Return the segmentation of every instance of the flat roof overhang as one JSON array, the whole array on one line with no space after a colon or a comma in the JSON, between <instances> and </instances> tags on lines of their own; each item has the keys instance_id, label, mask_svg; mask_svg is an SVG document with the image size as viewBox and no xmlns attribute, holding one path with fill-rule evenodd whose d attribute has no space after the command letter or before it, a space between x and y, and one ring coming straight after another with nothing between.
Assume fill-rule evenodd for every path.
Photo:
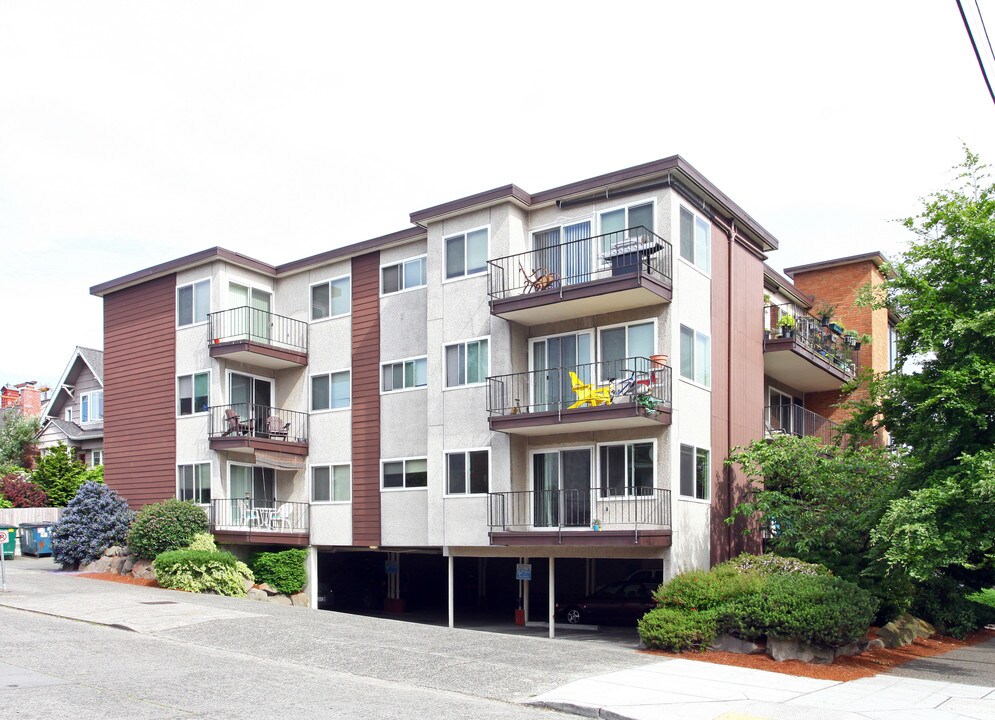
<instances>
[{"instance_id":1,"label":"flat roof overhang","mask_svg":"<svg viewBox=\"0 0 995 720\"><path fill-rule=\"evenodd\" d=\"M214 343L210 344L210 357L222 357L227 360L236 361L276 370L304 366L308 365L308 353L301 351L275 347L260 343L243 340Z\"/></svg>"},{"instance_id":2,"label":"flat roof overhang","mask_svg":"<svg viewBox=\"0 0 995 720\"><path fill-rule=\"evenodd\" d=\"M584 547L599 546L623 546L670 547L672 540L672 532L670 528L655 527L638 530L606 530L598 531L565 529L561 531L554 529L549 530L507 531L490 531L491 544L505 546L524 546L547 547L553 545L563 545Z\"/></svg>"},{"instance_id":3,"label":"flat roof overhang","mask_svg":"<svg viewBox=\"0 0 995 720\"><path fill-rule=\"evenodd\" d=\"M802 392L819 392L837 390L845 383L851 380L852 376L828 360L791 338L776 338L765 340L764 351L764 370L765 374Z\"/></svg>"},{"instance_id":4,"label":"flat roof overhang","mask_svg":"<svg viewBox=\"0 0 995 720\"><path fill-rule=\"evenodd\" d=\"M540 292L517 295L509 298L491 300L491 311L493 315L524 325L535 325L669 303L672 299L672 289L657 278L644 274L630 274L625 276L609 277L559 289L551 289Z\"/></svg>"},{"instance_id":5,"label":"flat roof overhang","mask_svg":"<svg viewBox=\"0 0 995 720\"><path fill-rule=\"evenodd\" d=\"M512 414L500 416L490 416L490 430L525 436L535 436L644 427L657 428L671 424L671 411L669 407L661 408L652 416L646 409L635 403L616 403L595 407L583 407L570 410Z\"/></svg>"}]
</instances>

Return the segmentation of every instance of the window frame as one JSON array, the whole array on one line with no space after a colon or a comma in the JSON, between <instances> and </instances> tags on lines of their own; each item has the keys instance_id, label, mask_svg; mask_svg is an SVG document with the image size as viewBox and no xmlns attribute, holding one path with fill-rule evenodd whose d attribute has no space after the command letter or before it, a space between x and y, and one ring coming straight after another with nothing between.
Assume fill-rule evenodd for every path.
<instances>
[{"instance_id":1,"label":"window frame","mask_svg":"<svg viewBox=\"0 0 995 720\"><path fill-rule=\"evenodd\" d=\"M381 458L380 465L380 492L426 491L428 486L428 460L427 456L408 456L410 457L388 458ZM426 478L424 485L407 486L407 480L408 472L407 463L412 461L424 461L426 466L425 471ZM384 472L385 466L390 463L402 463L402 485L399 487L385 487L384 482L385 474Z\"/></svg>"},{"instance_id":2,"label":"window frame","mask_svg":"<svg viewBox=\"0 0 995 720\"><path fill-rule=\"evenodd\" d=\"M388 297L427 287L427 254L423 254L395 262L380 265L380 298ZM398 290L388 291L384 290L383 274L384 270L389 268L400 267L400 277L402 284L405 277L405 267L409 262L422 261L424 268L423 283L419 285L407 286L400 287Z\"/></svg>"},{"instance_id":3,"label":"window frame","mask_svg":"<svg viewBox=\"0 0 995 720\"><path fill-rule=\"evenodd\" d=\"M654 227L648 228L653 234L658 234L656 229L657 223L657 199L656 195L633 202L595 210L596 230L595 237L599 238L598 246L595 250L597 256L596 261L601 268L610 267L610 260L604 256L603 235L607 234L603 227L602 216L621 210L625 212L625 221L623 230L629 229L629 212L631 208L637 208L650 205Z\"/></svg>"},{"instance_id":4,"label":"window frame","mask_svg":"<svg viewBox=\"0 0 995 720\"><path fill-rule=\"evenodd\" d=\"M197 462L177 463L176 468L176 499L183 501L182 469L187 467L192 468L193 476L194 498L190 498L199 506L210 506L212 498L211 494L213 479L211 468L211 462ZM197 496L197 485L198 479L196 469L199 467L207 467L207 491L208 497L206 503L196 501ZM203 477L199 479L203 482Z\"/></svg>"},{"instance_id":5,"label":"window frame","mask_svg":"<svg viewBox=\"0 0 995 720\"><path fill-rule=\"evenodd\" d=\"M483 276L488 273L487 261L490 257L490 224L474 227L443 237L443 284L462 280L467 278ZM479 231L486 232L485 247L485 260L483 268L471 273L467 272L467 249L466 236ZM448 241L462 237L464 242L463 255L463 270L461 274L450 276L448 269Z\"/></svg>"},{"instance_id":6,"label":"window frame","mask_svg":"<svg viewBox=\"0 0 995 720\"><path fill-rule=\"evenodd\" d=\"M688 265L710 278L711 274L712 245L711 238L712 222L688 206L678 203L679 209L677 214L678 226L677 233L678 257ZM683 253L682 242L682 223L683 211L687 212L692 218L692 228L691 249L694 257L686 258ZM707 256L704 266L698 263L697 252L697 231L700 223L705 224L705 237L707 245L706 252Z\"/></svg>"},{"instance_id":7,"label":"window frame","mask_svg":"<svg viewBox=\"0 0 995 720\"><path fill-rule=\"evenodd\" d=\"M205 370L181 374L176 376L176 418L191 417L197 415L204 415L210 412L211 402L211 370ZM207 404L206 409L199 411L195 409L196 393L196 381L195 379L197 375L207 375ZM180 407L181 400L180 391L180 380L187 377L191 378L192 395L191 396L191 405L194 409L189 413L182 413Z\"/></svg>"},{"instance_id":8,"label":"window frame","mask_svg":"<svg viewBox=\"0 0 995 720\"><path fill-rule=\"evenodd\" d=\"M427 355L422 355L386 362L380 363L380 395L423 390L428 387L428 378ZM402 365L402 378L404 375L403 364L410 362L414 363L422 359L425 363L425 378L426 380L424 385L414 385L410 387L393 388L385 391L383 379L384 368L389 366Z\"/></svg>"},{"instance_id":9,"label":"window frame","mask_svg":"<svg viewBox=\"0 0 995 720\"><path fill-rule=\"evenodd\" d=\"M474 387L487 386L487 377L490 377L491 361L491 350L490 335L466 339L453 343L444 344L442 349L443 375L443 390L446 391ZM467 344L480 342L487 341L486 363L485 374L482 380L452 385L448 385L448 348L464 346L464 357L462 371L465 380L467 373L467 359L469 354L466 349Z\"/></svg>"},{"instance_id":10,"label":"window frame","mask_svg":"<svg viewBox=\"0 0 995 720\"><path fill-rule=\"evenodd\" d=\"M308 289L308 315L310 324L350 316L352 309L352 290L351 273L345 274L309 284ZM348 280L349 289L347 294L349 307L346 311L338 314L331 314L331 294L330 290L331 284L345 279ZM318 318L314 318L313 290L318 287L323 285L329 287L329 315Z\"/></svg>"},{"instance_id":11,"label":"window frame","mask_svg":"<svg viewBox=\"0 0 995 720\"><path fill-rule=\"evenodd\" d=\"M104 418L104 393L103 389L99 389L80 394L80 425L102 422ZM100 399L99 405L100 409L100 414L99 418L92 418L93 399L99 395ZM85 406L86 412L83 411Z\"/></svg>"},{"instance_id":12,"label":"window frame","mask_svg":"<svg viewBox=\"0 0 995 720\"><path fill-rule=\"evenodd\" d=\"M207 324L210 320L209 316L211 312L212 298L212 279L209 275L208 277L182 284L176 286L176 300L175 304L176 322L177 329L182 328L187 328ZM207 299L208 305L205 319L200 321L196 320L197 316L196 297L196 286L207 282ZM192 320L188 323L182 323L180 316L180 292L190 287L191 297L191 312Z\"/></svg>"},{"instance_id":13,"label":"window frame","mask_svg":"<svg viewBox=\"0 0 995 720\"><path fill-rule=\"evenodd\" d=\"M660 487L657 482L658 470L658 450L656 438L643 438L639 439L599 442L595 444L594 463L594 479L599 489L595 501L629 498L649 500L655 498L655 492L644 495L634 492L635 484L630 488L628 483L631 470L629 466L629 454L627 448L630 446L647 444L651 446L652 475L652 482L648 489L655 491ZM625 455L625 483L621 494L610 494L606 479L601 478L601 448L620 447L626 448Z\"/></svg>"},{"instance_id":14,"label":"window frame","mask_svg":"<svg viewBox=\"0 0 995 720\"><path fill-rule=\"evenodd\" d=\"M679 322L678 362L678 375L681 380L700 388L707 390L711 390L711 339L710 335L703 333L688 325ZM697 366L695 362L697 341L699 336L704 338L707 342L707 365L704 369L706 377L704 382L700 382L694 377L687 377L684 373L684 354L680 334L685 329L692 333L692 359L691 357L692 366L691 371L693 376L697 375Z\"/></svg>"},{"instance_id":15,"label":"window frame","mask_svg":"<svg viewBox=\"0 0 995 720\"><path fill-rule=\"evenodd\" d=\"M68 422L73 422L73 409L72 404L64 409L63 419Z\"/></svg>"},{"instance_id":16,"label":"window frame","mask_svg":"<svg viewBox=\"0 0 995 720\"><path fill-rule=\"evenodd\" d=\"M445 484L443 497L481 497L490 493L491 463L491 455L489 446L474 448L458 449L444 452L445 474ZM469 479L470 453L482 453L486 453L487 489L483 492L471 492ZM466 474L465 483L466 488L464 492L452 492L450 486L450 468L449 457L463 455L465 464L463 469Z\"/></svg>"},{"instance_id":17,"label":"window frame","mask_svg":"<svg viewBox=\"0 0 995 720\"><path fill-rule=\"evenodd\" d=\"M343 463L324 463L311 465L309 475L309 490L308 494L311 504L320 505L344 505L351 504L352 500L352 462L345 462ZM348 469L348 481L349 495L348 499L342 500L335 499L334 494L335 484L334 469L344 467ZM329 469L329 500L316 500L314 493L316 485L315 480L314 471L320 469Z\"/></svg>"},{"instance_id":18,"label":"window frame","mask_svg":"<svg viewBox=\"0 0 995 720\"><path fill-rule=\"evenodd\" d=\"M90 450L90 467L95 467L103 465L103 461L104 453L103 448L94 448ZM95 462L95 458L99 453L100 461L99 463Z\"/></svg>"},{"instance_id":19,"label":"window frame","mask_svg":"<svg viewBox=\"0 0 995 720\"><path fill-rule=\"evenodd\" d=\"M308 389L308 413L338 412L350 410L352 407L353 389L351 368L343 368L343 369L320 373L314 373L309 375ZM349 399L347 405L339 407L332 407L333 394L332 391L333 385L332 380L332 376L343 373L348 374ZM329 379L327 400L329 406L325 408L315 409L314 404L314 389L313 385L314 379L320 377L326 377Z\"/></svg>"},{"instance_id":20,"label":"window frame","mask_svg":"<svg viewBox=\"0 0 995 720\"><path fill-rule=\"evenodd\" d=\"M628 330L630 326L652 324L653 349L650 355L657 354L659 350L660 341L659 336L658 318L654 317L647 319L643 319L600 326L595 326L596 337L594 338L596 346L596 361L599 367L603 367L604 360L603 353L602 331L620 328L625 328L625 341L626 351L623 357L625 358L632 357L629 346L629 339Z\"/></svg>"},{"instance_id":21,"label":"window frame","mask_svg":"<svg viewBox=\"0 0 995 720\"><path fill-rule=\"evenodd\" d=\"M680 500L709 504L711 500L711 471L712 465L710 448L682 442L678 448L678 471L677 494ZM687 495L683 493L683 451L686 447L691 450L694 461L692 480L694 484L695 495ZM705 486L704 497L698 497L697 492L698 468L698 462L700 458L700 453L705 453L706 458L705 477L706 481Z\"/></svg>"}]
</instances>

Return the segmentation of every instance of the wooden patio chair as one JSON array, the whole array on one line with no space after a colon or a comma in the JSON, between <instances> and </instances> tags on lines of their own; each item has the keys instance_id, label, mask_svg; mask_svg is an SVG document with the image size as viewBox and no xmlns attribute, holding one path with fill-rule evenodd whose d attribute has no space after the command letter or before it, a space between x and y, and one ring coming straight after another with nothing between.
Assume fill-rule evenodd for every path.
<instances>
[{"instance_id":1,"label":"wooden patio chair","mask_svg":"<svg viewBox=\"0 0 995 720\"><path fill-rule=\"evenodd\" d=\"M284 423L278 416L271 415L267 418L266 427L266 431L270 438L279 438L285 440L288 438L288 432L291 422Z\"/></svg>"},{"instance_id":2,"label":"wooden patio chair","mask_svg":"<svg viewBox=\"0 0 995 720\"><path fill-rule=\"evenodd\" d=\"M246 435L249 431L249 424L241 419L237 412L231 408L225 409L225 417L226 429L223 433L223 437L234 434L239 435Z\"/></svg>"},{"instance_id":3,"label":"wooden patio chair","mask_svg":"<svg viewBox=\"0 0 995 720\"><path fill-rule=\"evenodd\" d=\"M523 287L523 292L539 292L557 286L559 282L558 275L544 268L533 269L531 273L527 272L521 262L519 262L520 270L525 279L525 284Z\"/></svg>"},{"instance_id":4,"label":"wooden patio chair","mask_svg":"<svg viewBox=\"0 0 995 720\"><path fill-rule=\"evenodd\" d=\"M595 406L611 404L612 400L611 395L611 388L608 386L596 386L592 384L582 382L575 372L571 371L569 373L571 380L572 389L576 396L576 401L567 409L574 409L586 404Z\"/></svg>"}]
</instances>

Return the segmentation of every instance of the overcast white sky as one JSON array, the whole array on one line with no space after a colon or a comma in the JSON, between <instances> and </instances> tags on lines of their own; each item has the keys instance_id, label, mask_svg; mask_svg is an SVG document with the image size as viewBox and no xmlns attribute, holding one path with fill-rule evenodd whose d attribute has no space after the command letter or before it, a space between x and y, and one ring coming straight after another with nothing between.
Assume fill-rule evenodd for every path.
<instances>
[{"instance_id":1,"label":"overcast white sky","mask_svg":"<svg viewBox=\"0 0 995 720\"><path fill-rule=\"evenodd\" d=\"M216 244L276 264L408 227L409 212L510 182L532 192L679 153L781 240L769 262L779 268L868 250L897 251L907 234L891 220L917 212L919 198L948 183L964 142L995 164L995 113L954 1L720 2L629 2L369 3L212 1L155 3L5 0L0 6L0 241L3 299L0 383L32 379L55 384L76 344L102 348L102 301L89 295L89 286ZM971 0L964 0L994 80L995 68ZM979 3L995 32L995 0Z\"/></svg>"}]
</instances>

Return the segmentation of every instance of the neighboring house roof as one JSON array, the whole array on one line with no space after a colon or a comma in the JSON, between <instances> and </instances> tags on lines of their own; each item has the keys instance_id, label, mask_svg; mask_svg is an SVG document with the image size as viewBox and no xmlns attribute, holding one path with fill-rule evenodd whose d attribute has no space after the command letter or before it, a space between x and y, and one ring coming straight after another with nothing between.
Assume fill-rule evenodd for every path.
<instances>
[{"instance_id":1,"label":"neighboring house roof","mask_svg":"<svg viewBox=\"0 0 995 720\"><path fill-rule=\"evenodd\" d=\"M69 440L79 441L95 439L101 439L104 435L103 428L90 429L84 430L80 426L73 422L57 418L47 418L38 435L40 436L50 426L55 428Z\"/></svg>"},{"instance_id":2,"label":"neighboring house roof","mask_svg":"<svg viewBox=\"0 0 995 720\"><path fill-rule=\"evenodd\" d=\"M764 274L765 286L772 289L777 289L792 298L797 304L806 309L811 308L813 298L800 290L789 280L765 263L763 267Z\"/></svg>"},{"instance_id":3,"label":"neighboring house roof","mask_svg":"<svg viewBox=\"0 0 995 720\"><path fill-rule=\"evenodd\" d=\"M887 258L878 251L872 252L838 258L812 263L785 268L785 274L793 278L795 274L816 270L820 270L838 266L863 262L871 262L879 269L888 262ZM889 273L889 277L894 277L894 273Z\"/></svg>"},{"instance_id":4,"label":"neighboring house roof","mask_svg":"<svg viewBox=\"0 0 995 720\"><path fill-rule=\"evenodd\" d=\"M103 377L103 351L98 349L77 346L58 383L43 413L43 417L49 417L54 408L66 392L65 387L68 378L78 363L82 362L88 367L102 388L104 384Z\"/></svg>"}]
</instances>

